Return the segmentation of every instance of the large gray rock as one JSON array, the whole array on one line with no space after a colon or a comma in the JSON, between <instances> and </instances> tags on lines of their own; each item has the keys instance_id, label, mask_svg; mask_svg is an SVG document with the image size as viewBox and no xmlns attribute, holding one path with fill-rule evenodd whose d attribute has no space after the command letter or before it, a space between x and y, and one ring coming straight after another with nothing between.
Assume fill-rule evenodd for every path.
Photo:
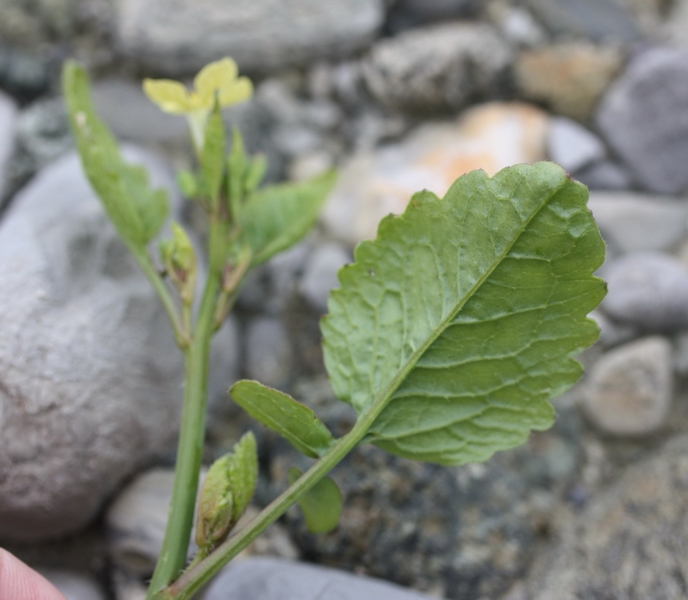
<instances>
[{"instance_id":1,"label":"large gray rock","mask_svg":"<svg viewBox=\"0 0 688 600\"><path fill-rule=\"evenodd\" d=\"M6 183L6 177L7 163L14 149L16 133L17 107L14 101L8 96L0 91L0 201L2 200Z\"/></svg>"},{"instance_id":2,"label":"large gray rock","mask_svg":"<svg viewBox=\"0 0 688 600\"><path fill-rule=\"evenodd\" d=\"M150 69L172 75L191 74L207 63L228 55L233 57L243 70L264 71L312 62L317 59L340 58L367 45L384 19L383 0L299 0L288 2L273 0L205 0L199 3L193 0L176 0L172 5L166 0L116 0L117 18L116 34L121 51L136 62Z\"/></svg>"},{"instance_id":3,"label":"large gray rock","mask_svg":"<svg viewBox=\"0 0 688 600\"><path fill-rule=\"evenodd\" d=\"M624 323L635 325L646 331L668 331L688 327L688 272L680 262L671 256L656 252L637 252L623 256L605 265L602 276L607 280L609 291L601 305L604 311L614 318Z\"/></svg>"},{"instance_id":4,"label":"large gray rock","mask_svg":"<svg viewBox=\"0 0 688 600\"><path fill-rule=\"evenodd\" d=\"M614 349L605 354L593 364L583 399L583 408L595 426L605 433L622 436L636 436L654 434L664 425L670 409L672 394L672 351L670 342L663 337L653 336L636 341Z\"/></svg>"},{"instance_id":5,"label":"large gray rock","mask_svg":"<svg viewBox=\"0 0 688 600\"><path fill-rule=\"evenodd\" d=\"M78 156L70 155L48 167L16 197L0 228L0 430L0 539L29 541L61 536L87 524L124 478L168 448L177 430L183 368L166 316L152 288L114 231L83 175ZM173 183L163 162L139 151L129 154L149 167L155 184L170 188Z\"/></svg>"},{"instance_id":6,"label":"large gray rock","mask_svg":"<svg viewBox=\"0 0 688 600\"><path fill-rule=\"evenodd\" d=\"M681 600L686 597L685 581L688 577L688 569L683 559L688 530L688 436L683 435L668 443L653 456L631 467L620 480L596 499L561 532L560 543L542 554L542 562L529 578L526 597L535 600L626 599Z\"/></svg>"},{"instance_id":7,"label":"large gray rock","mask_svg":"<svg viewBox=\"0 0 688 600\"><path fill-rule=\"evenodd\" d=\"M629 192L592 192L588 205L594 216L604 238L614 251L625 253L637 251L667 251L676 246L688 234L688 203L678 200Z\"/></svg>"},{"instance_id":8,"label":"large gray rock","mask_svg":"<svg viewBox=\"0 0 688 600\"><path fill-rule=\"evenodd\" d=\"M384 581L354 575L327 568L282 560L265 558L258 558L240 562L223 571L210 586L205 596L205 600L231 600L235 599L248 600L429 600L430 597Z\"/></svg>"},{"instance_id":9,"label":"large gray rock","mask_svg":"<svg viewBox=\"0 0 688 600\"><path fill-rule=\"evenodd\" d=\"M688 49L659 47L643 53L631 62L623 76L614 83L601 103L597 116L597 121L603 135L619 156L626 162L640 184L650 191L662 193L678 193L688 188L688 170L684 167L688 162Z\"/></svg>"},{"instance_id":10,"label":"large gray rock","mask_svg":"<svg viewBox=\"0 0 688 600\"><path fill-rule=\"evenodd\" d=\"M294 363L294 353L285 327L280 319L272 317L258 317L249 323L246 334L246 373L249 378L259 381L265 385L276 388L285 385L291 375L291 370Z\"/></svg>"},{"instance_id":11,"label":"large gray rock","mask_svg":"<svg viewBox=\"0 0 688 600\"><path fill-rule=\"evenodd\" d=\"M511 50L491 25L466 22L456 22L415 29L381 41L374 46L364 66L364 75L369 88L375 97L390 107L407 110L426 111L461 108L470 100L486 96L499 89L506 70L513 59Z\"/></svg>"},{"instance_id":12,"label":"large gray rock","mask_svg":"<svg viewBox=\"0 0 688 600\"><path fill-rule=\"evenodd\" d=\"M100 585L91 577L83 574L64 570L50 569L39 569L39 572L59 590L64 596L66 600L105 600L106 596Z\"/></svg>"}]
</instances>

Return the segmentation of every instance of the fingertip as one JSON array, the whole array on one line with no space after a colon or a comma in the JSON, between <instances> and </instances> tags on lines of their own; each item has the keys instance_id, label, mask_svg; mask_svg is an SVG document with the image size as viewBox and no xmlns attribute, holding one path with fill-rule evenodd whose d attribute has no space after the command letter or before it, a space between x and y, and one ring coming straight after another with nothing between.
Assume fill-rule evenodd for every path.
<instances>
[{"instance_id":1,"label":"fingertip","mask_svg":"<svg viewBox=\"0 0 688 600\"><path fill-rule=\"evenodd\" d=\"M42 576L4 549L0 548L0 600L65 600L64 596L50 583Z\"/></svg>"}]
</instances>

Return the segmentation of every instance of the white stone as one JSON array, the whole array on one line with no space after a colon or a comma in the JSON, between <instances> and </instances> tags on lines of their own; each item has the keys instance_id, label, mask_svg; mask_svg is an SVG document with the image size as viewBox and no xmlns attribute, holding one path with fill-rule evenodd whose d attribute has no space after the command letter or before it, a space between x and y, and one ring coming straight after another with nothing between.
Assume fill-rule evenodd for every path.
<instances>
[{"instance_id":1,"label":"white stone","mask_svg":"<svg viewBox=\"0 0 688 600\"><path fill-rule=\"evenodd\" d=\"M584 127L572 119L561 117L556 117L551 119L548 136L548 151L550 160L558 164L568 171L572 173L594 162L604 159L606 155L606 151L600 139Z\"/></svg>"},{"instance_id":2,"label":"white stone","mask_svg":"<svg viewBox=\"0 0 688 600\"><path fill-rule=\"evenodd\" d=\"M39 569L39 572L59 590L64 595L66 600L105 600L106 596L100 585L91 577L69 571L53 569Z\"/></svg>"},{"instance_id":3,"label":"white stone","mask_svg":"<svg viewBox=\"0 0 688 600\"><path fill-rule=\"evenodd\" d=\"M401 214L414 193L427 189L442 197L458 177L474 169L483 168L490 176L510 165L521 163L533 163L544 159L548 116L538 108L521 103L489 103L467 110L459 121L452 122L428 123L419 127L400 142L380 147L373 151L364 150L358 153L342 168L338 184L325 207L322 217L325 226L333 236L352 246L362 240L375 237L379 221L389 213Z\"/></svg>"},{"instance_id":4,"label":"white stone","mask_svg":"<svg viewBox=\"0 0 688 600\"><path fill-rule=\"evenodd\" d=\"M348 251L339 244L335 243L327 243L316 247L306 263L303 275L299 283L299 291L313 308L323 314L327 312L327 302L332 289L339 287L338 272L345 264L350 263L352 259Z\"/></svg>"},{"instance_id":5,"label":"white stone","mask_svg":"<svg viewBox=\"0 0 688 600\"><path fill-rule=\"evenodd\" d=\"M664 425L670 409L673 389L672 375L673 369L671 344L666 338L656 336L642 339L611 350L602 356L593 366L583 399L583 408L594 425L605 433L622 436L637 436L653 434Z\"/></svg>"}]
</instances>

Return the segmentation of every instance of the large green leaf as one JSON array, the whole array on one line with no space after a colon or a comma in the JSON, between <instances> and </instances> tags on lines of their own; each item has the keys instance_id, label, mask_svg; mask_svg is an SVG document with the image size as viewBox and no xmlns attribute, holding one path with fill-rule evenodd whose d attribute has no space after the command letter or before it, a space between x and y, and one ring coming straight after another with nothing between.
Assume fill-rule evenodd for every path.
<instances>
[{"instance_id":1,"label":"large green leaf","mask_svg":"<svg viewBox=\"0 0 688 600\"><path fill-rule=\"evenodd\" d=\"M86 175L100 198L108 215L122 237L128 244L140 248L148 244L159 232L169 212L167 193L163 189L151 190L146 170L140 166L127 164L121 157L117 143L105 124L96 115L91 98L88 77L84 68L73 62L66 62L63 72L63 88L69 111L70 120Z\"/></svg>"},{"instance_id":2,"label":"large green leaf","mask_svg":"<svg viewBox=\"0 0 688 600\"><path fill-rule=\"evenodd\" d=\"M531 166L519 165L503 170L491 179L481 170L460 177L442 200L427 191L414 196L403 216L387 216L380 224L377 240L361 243L355 251L355 262L339 272L341 287L330 295L330 313L322 321L325 361L336 396L353 405L360 415L383 409L368 432L367 440L400 456L446 464L457 464L485 460L496 451L523 443L532 429L544 429L552 424L554 412L548 401L577 381L583 369L572 357L597 339L598 327L585 316L600 302L607 290L603 281L591 275L604 261L604 244L587 206L588 190L550 162Z\"/></svg>"},{"instance_id":3,"label":"large green leaf","mask_svg":"<svg viewBox=\"0 0 688 600\"><path fill-rule=\"evenodd\" d=\"M242 380L233 385L230 392L235 402L244 408L250 415L281 435L291 443L297 450L310 457L315 458L322 456L332 445L335 441L329 430L310 408L298 402L289 395L251 380Z\"/></svg>"},{"instance_id":4,"label":"large green leaf","mask_svg":"<svg viewBox=\"0 0 688 600\"><path fill-rule=\"evenodd\" d=\"M250 247L253 253L253 265L259 264L301 240L311 229L316 220L323 205L336 180L336 173L331 171L302 183L288 183L263 187L255 192L241 211L242 242Z\"/></svg>"}]
</instances>

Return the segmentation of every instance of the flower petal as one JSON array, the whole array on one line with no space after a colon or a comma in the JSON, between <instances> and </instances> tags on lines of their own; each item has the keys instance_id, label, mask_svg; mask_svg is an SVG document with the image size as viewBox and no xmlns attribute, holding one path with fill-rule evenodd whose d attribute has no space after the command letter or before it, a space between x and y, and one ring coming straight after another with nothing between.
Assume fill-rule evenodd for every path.
<instances>
[{"instance_id":1,"label":"flower petal","mask_svg":"<svg viewBox=\"0 0 688 600\"><path fill-rule=\"evenodd\" d=\"M250 98L253 92L253 85L250 79L246 77L240 77L227 85L222 86L219 90L219 104L223 107L242 102Z\"/></svg>"},{"instance_id":2,"label":"flower petal","mask_svg":"<svg viewBox=\"0 0 688 600\"><path fill-rule=\"evenodd\" d=\"M201 69L194 79L194 86L196 91L201 98L202 104L211 107L214 101L214 96L215 90L219 90L236 79L238 72L238 68L234 60L229 57L210 63Z\"/></svg>"},{"instance_id":3,"label":"flower petal","mask_svg":"<svg viewBox=\"0 0 688 600\"><path fill-rule=\"evenodd\" d=\"M174 114L183 114L187 112L191 109L189 102L189 95L185 86L179 82L165 79L153 80L155 79L145 78L143 84L143 89L149 99L160 107L163 111Z\"/></svg>"}]
</instances>

